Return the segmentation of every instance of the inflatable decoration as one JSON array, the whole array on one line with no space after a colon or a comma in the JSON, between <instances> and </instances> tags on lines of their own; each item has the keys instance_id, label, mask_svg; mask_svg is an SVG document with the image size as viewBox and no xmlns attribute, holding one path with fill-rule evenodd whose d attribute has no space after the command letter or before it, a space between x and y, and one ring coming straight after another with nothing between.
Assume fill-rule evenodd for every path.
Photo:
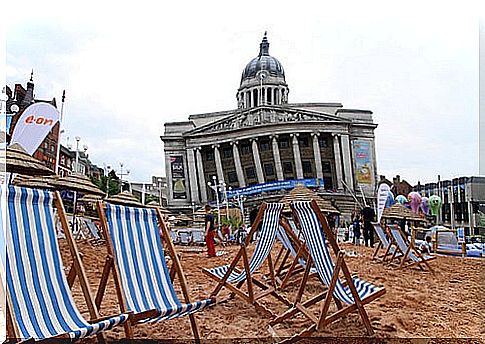
<instances>
[{"instance_id":1,"label":"inflatable decoration","mask_svg":"<svg viewBox=\"0 0 485 344\"><path fill-rule=\"evenodd\" d=\"M427 197L422 197L421 204L421 209L424 214L429 215L429 210L430 212L429 205L429 201Z\"/></svg>"},{"instance_id":2,"label":"inflatable decoration","mask_svg":"<svg viewBox=\"0 0 485 344\"><path fill-rule=\"evenodd\" d=\"M385 205L385 208L388 208L392 206L393 204L394 206L395 201L393 193L390 191L389 190L387 197Z\"/></svg>"},{"instance_id":3,"label":"inflatable decoration","mask_svg":"<svg viewBox=\"0 0 485 344\"><path fill-rule=\"evenodd\" d=\"M428 201L431 211L432 215L438 215L438 213L442 203L442 201L440 197L436 195L431 195L433 196L430 196Z\"/></svg>"},{"instance_id":4,"label":"inflatable decoration","mask_svg":"<svg viewBox=\"0 0 485 344\"><path fill-rule=\"evenodd\" d=\"M413 192L415 191L408 193L408 198L407 198L410 205L411 210L415 213L418 213L421 203L422 199L421 195L417 192Z\"/></svg>"},{"instance_id":5,"label":"inflatable decoration","mask_svg":"<svg viewBox=\"0 0 485 344\"><path fill-rule=\"evenodd\" d=\"M407 203L407 199L406 197L402 195L397 195L399 196L396 196L395 200L396 202L401 204L403 205Z\"/></svg>"}]
</instances>

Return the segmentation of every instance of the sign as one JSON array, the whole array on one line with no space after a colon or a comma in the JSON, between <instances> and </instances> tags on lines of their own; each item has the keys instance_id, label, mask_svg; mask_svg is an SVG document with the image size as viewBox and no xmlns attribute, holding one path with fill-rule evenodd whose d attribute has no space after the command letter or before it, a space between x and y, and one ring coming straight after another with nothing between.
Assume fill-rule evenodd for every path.
<instances>
[{"instance_id":1,"label":"sign","mask_svg":"<svg viewBox=\"0 0 485 344\"><path fill-rule=\"evenodd\" d=\"M386 184L382 182L378 189L377 196L377 222L380 222L385 206L387 201L388 195L390 191L390 187Z\"/></svg>"},{"instance_id":2,"label":"sign","mask_svg":"<svg viewBox=\"0 0 485 344\"><path fill-rule=\"evenodd\" d=\"M35 103L26 108L20 117L16 125L12 134L12 138L10 144L18 143L24 148L29 155L32 155L38 148L47 135L58 121L59 119L59 112L55 107L47 103Z\"/></svg>"},{"instance_id":3,"label":"sign","mask_svg":"<svg viewBox=\"0 0 485 344\"><path fill-rule=\"evenodd\" d=\"M183 156L178 155L176 156L170 156L171 169L172 183L172 199L186 199L187 197L185 176L183 160Z\"/></svg>"},{"instance_id":4,"label":"sign","mask_svg":"<svg viewBox=\"0 0 485 344\"><path fill-rule=\"evenodd\" d=\"M370 141L364 140L353 140L353 148L355 156L356 174L356 180L358 185L371 185L373 177L372 174L372 167L370 157Z\"/></svg>"},{"instance_id":5,"label":"sign","mask_svg":"<svg viewBox=\"0 0 485 344\"><path fill-rule=\"evenodd\" d=\"M465 232L463 227L459 227L461 228L457 228L457 233L458 243L465 243Z\"/></svg>"},{"instance_id":6,"label":"sign","mask_svg":"<svg viewBox=\"0 0 485 344\"><path fill-rule=\"evenodd\" d=\"M257 194L264 192L274 191L284 189L293 189L296 185L301 184L307 187L323 187L324 185L323 179L313 178L311 179L301 179L280 181L264 183L254 185L250 186L229 191L227 191L227 197L230 198L236 197L238 194L246 196L250 195Z\"/></svg>"}]
</instances>

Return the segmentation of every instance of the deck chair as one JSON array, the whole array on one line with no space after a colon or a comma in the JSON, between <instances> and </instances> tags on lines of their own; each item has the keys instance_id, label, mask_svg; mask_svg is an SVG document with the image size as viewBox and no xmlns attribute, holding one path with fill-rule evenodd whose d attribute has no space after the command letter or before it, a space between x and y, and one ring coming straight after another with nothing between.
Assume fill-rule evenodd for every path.
<instances>
[{"instance_id":1,"label":"deck chair","mask_svg":"<svg viewBox=\"0 0 485 344\"><path fill-rule=\"evenodd\" d=\"M7 194L6 247L7 325L9 339L42 340L61 338L75 340L96 334L99 340L104 340L101 332L123 323L128 324L129 315L125 313L117 316L101 318L95 305L74 239L68 225L62 201L58 192L52 193L48 191L9 186ZM55 204L73 259L73 267L66 278L57 240L54 217L53 204ZM75 303L70 288L77 276L92 320L87 320L82 316Z\"/></svg>"},{"instance_id":2,"label":"deck chair","mask_svg":"<svg viewBox=\"0 0 485 344\"><path fill-rule=\"evenodd\" d=\"M426 266L430 271L434 273L434 271L428 263L431 260L436 259L436 256L424 255L414 248L414 243L407 243L403 236L400 228L396 226L391 228L392 241L391 244L396 248L392 256L390 261L393 262L395 258L400 258L400 262L399 266L400 268L418 266L418 269L425 270L424 266ZM402 255L401 257L398 256L398 253Z\"/></svg>"},{"instance_id":3,"label":"deck chair","mask_svg":"<svg viewBox=\"0 0 485 344\"><path fill-rule=\"evenodd\" d=\"M291 203L293 215L297 225L302 231L305 238L305 245L308 249L310 254L302 281L293 306L287 311L270 322L270 330L275 325L300 313L311 320L312 324L294 337L309 335L316 330L320 330L328 324L340 318L349 313L357 310L370 336L374 333L372 326L365 310L364 305L376 299L385 293L385 289L374 285L361 279L351 276L348 268L344 260L345 252L340 250L325 217L321 212L315 201L307 202L300 201ZM325 291L303 302L302 297L304 293L311 265L315 267L321 280L326 287ZM319 314L315 316L309 307L323 300L320 306ZM326 238L337 258L336 265L333 261L326 243ZM328 314L332 298L337 306L337 311L332 314ZM344 282L339 277L340 271L344 276Z\"/></svg>"},{"instance_id":4,"label":"deck chair","mask_svg":"<svg viewBox=\"0 0 485 344\"><path fill-rule=\"evenodd\" d=\"M190 245L190 244L192 241L192 235L191 231L187 230L178 230L179 242L182 245Z\"/></svg>"},{"instance_id":5,"label":"deck chair","mask_svg":"<svg viewBox=\"0 0 485 344\"><path fill-rule=\"evenodd\" d=\"M260 303L259 300L266 296L270 295L289 307L290 303L284 296L278 294L274 271L274 267L270 252L272 250L276 237L283 204L275 203L267 203L263 202L244 244L242 244L238 252L230 265L225 265L209 269L205 268L201 271L205 274L216 281L218 284L210 296L215 298L224 287L231 291L231 297L236 294L249 303L253 304L259 309L273 315L273 312ZM267 262L270 274L270 285L255 278L254 273L262 266L265 261ZM258 228L260 223L262 224L258 241L250 261L248 259L247 248L254 233ZM238 269L236 265L242 261L244 267L243 270ZM256 295L254 287L257 287L262 290ZM242 288L245 283L247 287L247 293Z\"/></svg>"},{"instance_id":6,"label":"deck chair","mask_svg":"<svg viewBox=\"0 0 485 344\"><path fill-rule=\"evenodd\" d=\"M191 303L184 273L167 228L158 209L148 208L139 208L105 203L106 213L102 201L98 201L97 206L105 238L107 242L108 256L96 297L96 304L100 307L109 276L112 271L119 302L122 312L133 311L132 323L152 323L177 318L188 315L195 340L200 340L194 313L201 310L213 303L211 298ZM180 301L175 291L164 254L164 248L166 249L179 280L184 302ZM126 336L132 339L133 333L127 332ZM160 236L159 226L164 236ZM162 244L162 238L166 245Z\"/></svg>"},{"instance_id":7,"label":"deck chair","mask_svg":"<svg viewBox=\"0 0 485 344\"><path fill-rule=\"evenodd\" d=\"M204 245L205 243L205 231L201 230L197 229L199 230L192 230L191 234L192 236L192 243L198 245Z\"/></svg>"},{"instance_id":8,"label":"deck chair","mask_svg":"<svg viewBox=\"0 0 485 344\"><path fill-rule=\"evenodd\" d=\"M90 234L91 238L89 241L91 244L95 246L103 244L105 241L100 234L98 229L96 225L89 219L84 219L84 222Z\"/></svg>"},{"instance_id":9,"label":"deck chair","mask_svg":"<svg viewBox=\"0 0 485 344\"><path fill-rule=\"evenodd\" d=\"M376 233L379 239L379 242L373 254L372 259L379 259L386 262L386 259L391 257L395 252L395 246L390 244L392 243L388 239L386 234L380 224L374 223L373 225ZM384 249L384 254L379 256L378 254L381 249ZM396 257L402 256L401 252L397 252Z\"/></svg>"}]
</instances>

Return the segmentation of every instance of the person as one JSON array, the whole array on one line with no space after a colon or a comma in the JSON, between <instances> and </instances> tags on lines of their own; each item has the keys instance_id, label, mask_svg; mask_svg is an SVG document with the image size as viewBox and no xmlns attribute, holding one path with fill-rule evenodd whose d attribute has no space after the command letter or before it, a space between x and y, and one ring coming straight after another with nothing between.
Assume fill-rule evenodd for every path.
<instances>
[{"instance_id":1,"label":"person","mask_svg":"<svg viewBox=\"0 0 485 344\"><path fill-rule=\"evenodd\" d=\"M207 247L208 257L216 257L215 244L214 239L216 231L215 232L214 218L213 214L211 212L211 207L208 203L205 207L205 235L206 243Z\"/></svg>"},{"instance_id":2,"label":"person","mask_svg":"<svg viewBox=\"0 0 485 344\"><path fill-rule=\"evenodd\" d=\"M408 233L406 229L406 224L407 220L405 216L404 218L400 220L402 221L400 221L399 226L402 232L403 232L407 237Z\"/></svg>"},{"instance_id":3,"label":"person","mask_svg":"<svg viewBox=\"0 0 485 344\"><path fill-rule=\"evenodd\" d=\"M424 254L430 254L431 252L431 242L432 240L430 235L426 236L425 241L420 245L419 250Z\"/></svg>"},{"instance_id":4,"label":"person","mask_svg":"<svg viewBox=\"0 0 485 344\"><path fill-rule=\"evenodd\" d=\"M363 230L364 238L365 245L368 246L373 247L374 243L374 229L372 223L375 217L375 212L371 207L367 206L365 206L362 210L362 217L364 226Z\"/></svg>"},{"instance_id":5,"label":"person","mask_svg":"<svg viewBox=\"0 0 485 344\"><path fill-rule=\"evenodd\" d=\"M353 232L354 236L353 239L353 243L357 245L360 245L360 233L361 235L360 221L359 216L356 214L355 213L353 220Z\"/></svg>"}]
</instances>

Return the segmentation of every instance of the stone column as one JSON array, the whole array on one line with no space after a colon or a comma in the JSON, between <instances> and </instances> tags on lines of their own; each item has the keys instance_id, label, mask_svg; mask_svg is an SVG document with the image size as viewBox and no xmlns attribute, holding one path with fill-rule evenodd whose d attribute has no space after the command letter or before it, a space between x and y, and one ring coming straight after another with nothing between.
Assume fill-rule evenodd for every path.
<instances>
[{"instance_id":1,"label":"stone column","mask_svg":"<svg viewBox=\"0 0 485 344\"><path fill-rule=\"evenodd\" d=\"M271 136L272 140L272 144L273 154L275 162L275 167L277 178L278 181L282 181L284 180L284 176L281 161L278 143L277 137L279 137L277 135L273 135Z\"/></svg>"},{"instance_id":2,"label":"stone column","mask_svg":"<svg viewBox=\"0 0 485 344\"><path fill-rule=\"evenodd\" d=\"M293 138L292 141L294 157L296 174L297 179L303 179L303 171L299 146L298 138L299 134L291 134L290 136Z\"/></svg>"},{"instance_id":3,"label":"stone column","mask_svg":"<svg viewBox=\"0 0 485 344\"><path fill-rule=\"evenodd\" d=\"M323 172L322 165L320 148L319 141L319 133L312 133L313 143L314 159L315 157L316 174L317 178L323 178Z\"/></svg>"},{"instance_id":4,"label":"stone column","mask_svg":"<svg viewBox=\"0 0 485 344\"><path fill-rule=\"evenodd\" d=\"M191 201L192 201L198 204L200 203L198 190L196 170L196 165L194 153L194 149L192 148L187 148L187 168L189 176L190 187Z\"/></svg>"},{"instance_id":5,"label":"stone column","mask_svg":"<svg viewBox=\"0 0 485 344\"><path fill-rule=\"evenodd\" d=\"M239 151L238 146L238 141L232 141L231 143L233 150L233 156L237 175L239 186L240 187L245 187L246 185L243 171L240 159Z\"/></svg>"},{"instance_id":6,"label":"stone column","mask_svg":"<svg viewBox=\"0 0 485 344\"><path fill-rule=\"evenodd\" d=\"M260 184L265 182L264 177L259 151L259 149L256 138L252 138L254 139L251 139L252 143L253 156L255 164L257 177L258 181Z\"/></svg>"},{"instance_id":7,"label":"stone column","mask_svg":"<svg viewBox=\"0 0 485 344\"><path fill-rule=\"evenodd\" d=\"M224 176L221 158L219 149L220 145L219 144L215 144L214 146L213 144L214 152L214 156L216 167L217 175L218 179L218 183L223 183L224 181Z\"/></svg>"},{"instance_id":8,"label":"stone column","mask_svg":"<svg viewBox=\"0 0 485 344\"><path fill-rule=\"evenodd\" d=\"M335 161L335 166L337 182L337 186L338 190L342 190L343 189L343 185L342 180L343 179L342 172L341 154L340 149L339 136L335 134L332 134L333 138L334 155Z\"/></svg>"},{"instance_id":9,"label":"stone column","mask_svg":"<svg viewBox=\"0 0 485 344\"><path fill-rule=\"evenodd\" d=\"M343 164L345 176L345 181L349 187L353 190L355 189L354 184L352 169L352 160L351 155L349 135L348 134L344 134L340 136L342 141L341 144L342 146Z\"/></svg>"},{"instance_id":10,"label":"stone column","mask_svg":"<svg viewBox=\"0 0 485 344\"><path fill-rule=\"evenodd\" d=\"M206 204L208 199L207 197L207 193L205 177L203 163L201 151L201 147L198 147L196 150L197 166L197 170L199 182L200 194L200 199L202 203Z\"/></svg>"}]
</instances>

